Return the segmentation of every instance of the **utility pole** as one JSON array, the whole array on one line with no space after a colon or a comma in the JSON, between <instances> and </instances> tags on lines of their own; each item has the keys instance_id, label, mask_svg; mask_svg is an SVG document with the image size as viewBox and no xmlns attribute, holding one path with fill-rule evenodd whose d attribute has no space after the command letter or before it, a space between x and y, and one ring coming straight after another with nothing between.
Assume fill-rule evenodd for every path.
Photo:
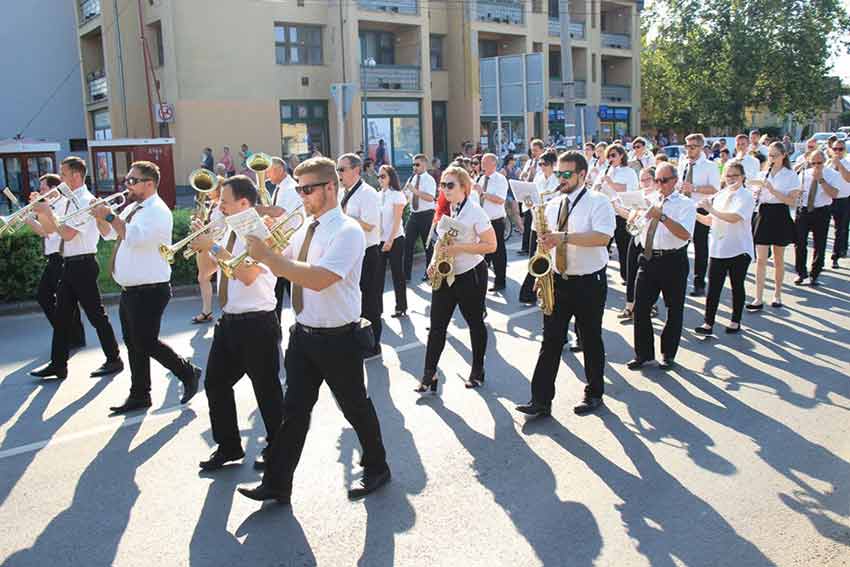
<instances>
[{"instance_id":1,"label":"utility pole","mask_svg":"<svg viewBox=\"0 0 850 567\"><path fill-rule=\"evenodd\" d=\"M561 69L562 87L564 102L564 133L568 146L575 146L575 134L576 118L575 105L574 86L570 28L569 0L559 0L560 45L561 53Z\"/></svg>"}]
</instances>

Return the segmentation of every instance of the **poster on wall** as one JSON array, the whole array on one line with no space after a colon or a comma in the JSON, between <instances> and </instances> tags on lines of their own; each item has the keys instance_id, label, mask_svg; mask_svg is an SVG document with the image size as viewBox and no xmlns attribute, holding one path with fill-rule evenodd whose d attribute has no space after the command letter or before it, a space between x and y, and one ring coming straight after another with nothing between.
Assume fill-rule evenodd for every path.
<instances>
[{"instance_id":1,"label":"poster on wall","mask_svg":"<svg viewBox=\"0 0 850 567\"><path fill-rule=\"evenodd\" d=\"M390 163L392 154L392 143L391 122L391 118L368 118L366 122L367 126L368 156L374 161L375 169L381 165Z\"/></svg>"}]
</instances>

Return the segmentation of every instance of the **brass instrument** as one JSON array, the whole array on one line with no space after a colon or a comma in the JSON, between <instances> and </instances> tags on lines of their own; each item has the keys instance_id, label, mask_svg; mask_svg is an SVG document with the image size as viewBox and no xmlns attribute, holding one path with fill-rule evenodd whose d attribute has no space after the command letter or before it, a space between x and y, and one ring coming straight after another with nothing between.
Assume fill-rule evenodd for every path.
<instances>
[{"instance_id":1,"label":"brass instrument","mask_svg":"<svg viewBox=\"0 0 850 567\"><path fill-rule=\"evenodd\" d=\"M200 168L191 172L189 179L189 185L196 191L195 201L196 205L193 217L204 223L208 223L212 207L209 198L210 194L217 188L223 179L212 172L204 168Z\"/></svg>"},{"instance_id":2,"label":"brass instrument","mask_svg":"<svg viewBox=\"0 0 850 567\"><path fill-rule=\"evenodd\" d=\"M288 245L292 237L307 219L302 210L303 204L297 208L283 218L274 223L269 229L271 234L269 238L266 242L270 246L277 252L283 251ZM217 263L223 274L229 279L233 279L235 269L249 258L247 250L239 255L226 260L217 259ZM299 222L293 227L287 227L290 221L297 218Z\"/></svg>"},{"instance_id":3,"label":"brass instrument","mask_svg":"<svg viewBox=\"0 0 850 567\"><path fill-rule=\"evenodd\" d=\"M198 229L172 245L168 245L161 243L158 248L161 257L170 264L174 264L175 255L182 249L190 244L197 237L211 230L216 230L220 231L224 226L223 219L221 222L213 223L209 223ZM196 253L190 248L186 248L183 253L184 258L189 259Z\"/></svg>"},{"instance_id":4,"label":"brass instrument","mask_svg":"<svg viewBox=\"0 0 850 567\"><path fill-rule=\"evenodd\" d=\"M257 187L261 206L271 206L271 198L265 186L265 172L271 165L271 156L261 152L252 154L248 159L246 163L247 167L257 174Z\"/></svg>"},{"instance_id":5,"label":"brass instrument","mask_svg":"<svg viewBox=\"0 0 850 567\"><path fill-rule=\"evenodd\" d=\"M644 210L638 209L638 214L635 215L627 221L626 230L632 237L636 237L640 235L649 222Z\"/></svg>"},{"instance_id":6,"label":"brass instrument","mask_svg":"<svg viewBox=\"0 0 850 567\"><path fill-rule=\"evenodd\" d=\"M33 210L34 205L42 201L50 201L52 198L61 194L60 186L57 186L46 193L40 194L36 197L27 205L19 208L11 214L7 216L0 216L0 236L8 234L13 234L23 227L28 219L35 215ZM8 187L3 190L3 194L8 198L13 205L19 206L19 201L12 191Z\"/></svg>"},{"instance_id":7,"label":"brass instrument","mask_svg":"<svg viewBox=\"0 0 850 567\"><path fill-rule=\"evenodd\" d=\"M83 222L81 219L86 216L91 214L94 209L101 205L106 205L114 212L126 204L129 191L126 190L121 192L113 194L103 198L97 198L91 201L88 206L79 209L57 219L57 225L64 226L73 225Z\"/></svg>"},{"instance_id":8,"label":"brass instrument","mask_svg":"<svg viewBox=\"0 0 850 567\"><path fill-rule=\"evenodd\" d=\"M450 287L454 281L454 256L449 256L446 252L446 248L452 245L454 240L458 236L458 232L455 228L451 227L443 234L438 243L438 248L439 252L434 262L434 269L431 277L432 291L440 290L444 281L448 281Z\"/></svg>"},{"instance_id":9,"label":"brass instrument","mask_svg":"<svg viewBox=\"0 0 850 567\"><path fill-rule=\"evenodd\" d=\"M551 257L542 247L542 237L550 231L545 214L545 205L532 205L529 198L524 205L531 210L535 220L538 242L537 250L534 256L529 259L528 266L528 273L537 280L537 292L538 304L544 314L548 316L552 314L554 307L554 280Z\"/></svg>"}]
</instances>

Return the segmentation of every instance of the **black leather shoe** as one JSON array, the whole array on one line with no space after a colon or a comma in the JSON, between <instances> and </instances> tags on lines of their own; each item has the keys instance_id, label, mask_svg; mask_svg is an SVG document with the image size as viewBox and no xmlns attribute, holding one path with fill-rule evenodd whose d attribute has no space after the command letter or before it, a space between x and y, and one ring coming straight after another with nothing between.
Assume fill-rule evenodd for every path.
<instances>
[{"instance_id":1,"label":"black leather shoe","mask_svg":"<svg viewBox=\"0 0 850 567\"><path fill-rule=\"evenodd\" d=\"M393 318L405 318L407 317L406 310L397 310L390 316Z\"/></svg>"},{"instance_id":2,"label":"black leather shoe","mask_svg":"<svg viewBox=\"0 0 850 567\"><path fill-rule=\"evenodd\" d=\"M470 389L475 388L481 387L485 380L485 376L483 372L481 374L477 375L470 376L465 382L465 387Z\"/></svg>"},{"instance_id":3,"label":"black leather shoe","mask_svg":"<svg viewBox=\"0 0 850 567\"><path fill-rule=\"evenodd\" d=\"M627 363L627 368L630 370L636 370L640 369L652 359L637 359L637 358Z\"/></svg>"},{"instance_id":4,"label":"black leather shoe","mask_svg":"<svg viewBox=\"0 0 850 567\"><path fill-rule=\"evenodd\" d=\"M810 282L810 286L815 287L819 286L818 278L816 277L811 277Z\"/></svg>"},{"instance_id":5,"label":"black leather shoe","mask_svg":"<svg viewBox=\"0 0 850 567\"><path fill-rule=\"evenodd\" d=\"M531 305L536 304L537 300L537 298L533 296L520 296L518 299L519 303L521 303L527 305Z\"/></svg>"},{"instance_id":6,"label":"black leather shoe","mask_svg":"<svg viewBox=\"0 0 850 567\"><path fill-rule=\"evenodd\" d=\"M348 491L348 498L351 500L362 498L375 491L382 486L390 481L391 475L389 468L385 467L381 472L375 473L364 472L363 476L359 482L359 486Z\"/></svg>"},{"instance_id":7,"label":"black leather shoe","mask_svg":"<svg viewBox=\"0 0 850 567\"><path fill-rule=\"evenodd\" d=\"M60 367L50 363L40 368L34 370L29 373L32 376L42 378L55 377L59 379L65 379L67 376L67 367Z\"/></svg>"},{"instance_id":8,"label":"black leather shoe","mask_svg":"<svg viewBox=\"0 0 850 567\"><path fill-rule=\"evenodd\" d=\"M182 404L187 404L198 391L199 381L203 371L198 367L190 364L191 370L191 375L187 376L185 380L182 380L184 388L184 392L180 402Z\"/></svg>"},{"instance_id":9,"label":"black leather shoe","mask_svg":"<svg viewBox=\"0 0 850 567\"><path fill-rule=\"evenodd\" d=\"M675 365L675 359L671 357L664 357L661 363L659 363L659 368L666 370L672 369Z\"/></svg>"},{"instance_id":10,"label":"black leather shoe","mask_svg":"<svg viewBox=\"0 0 850 567\"><path fill-rule=\"evenodd\" d=\"M713 331L712 327L707 328L703 326L700 326L693 329L695 333L703 336L707 336L712 335Z\"/></svg>"},{"instance_id":11,"label":"black leather shoe","mask_svg":"<svg viewBox=\"0 0 850 567\"><path fill-rule=\"evenodd\" d=\"M230 462L239 460L244 457L244 452L241 448L237 451L229 452L225 452L220 449L216 450L210 457L208 460L199 462L200 469L208 471L220 469L226 464Z\"/></svg>"},{"instance_id":12,"label":"black leather shoe","mask_svg":"<svg viewBox=\"0 0 850 567\"><path fill-rule=\"evenodd\" d=\"M150 397L142 398L138 398L128 397L122 406L113 406L108 409L114 414L123 414L142 409L150 408L152 404Z\"/></svg>"},{"instance_id":13,"label":"black leather shoe","mask_svg":"<svg viewBox=\"0 0 850 567\"><path fill-rule=\"evenodd\" d=\"M839 263L837 259L833 259L832 262L832 269L840 269L840 267Z\"/></svg>"},{"instance_id":14,"label":"black leather shoe","mask_svg":"<svg viewBox=\"0 0 850 567\"><path fill-rule=\"evenodd\" d=\"M600 398L585 397L582 403L574 407L574 413L578 415L585 415L593 412L603 404L602 399Z\"/></svg>"},{"instance_id":15,"label":"black leather shoe","mask_svg":"<svg viewBox=\"0 0 850 567\"><path fill-rule=\"evenodd\" d=\"M803 285L807 276L799 276L794 280L794 284L797 285Z\"/></svg>"},{"instance_id":16,"label":"black leather shoe","mask_svg":"<svg viewBox=\"0 0 850 567\"><path fill-rule=\"evenodd\" d=\"M745 306L748 311L762 311L764 306L763 303L750 303Z\"/></svg>"},{"instance_id":17,"label":"black leather shoe","mask_svg":"<svg viewBox=\"0 0 850 567\"><path fill-rule=\"evenodd\" d=\"M584 351L583 350L582 342L577 340L569 344L569 351L575 353Z\"/></svg>"},{"instance_id":18,"label":"black leather shoe","mask_svg":"<svg viewBox=\"0 0 850 567\"><path fill-rule=\"evenodd\" d=\"M700 297L705 295L705 288L703 287L694 287L691 291L689 295L692 297Z\"/></svg>"},{"instance_id":19,"label":"black leather shoe","mask_svg":"<svg viewBox=\"0 0 850 567\"><path fill-rule=\"evenodd\" d=\"M116 359L107 361L98 368L90 373L90 377L98 377L116 374L124 370L124 365L120 358Z\"/></svg>"},{"instance_id":20,"label":"black leather shoe","mask_svg":"<svg viewBox=\"0 0 850 567\"><path fill-rule=\"evenodd\" d=\"M537 402L533 400L527 404L516 406L516 411L534 417L547 416L551 415L551 405Z\"/></svg>"},{"instance_id":21,"label":"black leather shoe","mask_svg":"<svg viewBox=\"0 0 850 567\"><path fill-rule=\"evenodd\" d=\"M497 292L502 291L507 287L503 284L499 285L494 285L490 288L489 289L490 292Z\"/></svg>"},{"instance_id":22,"label":"black leather shoe","mask_svg":"<svg viewBox=\"0 0 850 567\"><path fill-rule=\"evenodd\" d=\"M267 445L256 458L253 464L253 468L256 470L265 470L268 460L268 456L270 449Z\"/></svg>"},{"instance_id":23,"label":"black leather shoe","mask_svg":"<svg viewBox=\"0 0 850 567\"><path fill-rule=\"evenodd\" d=\"M252 489L240 487L236 490L241 494L246 497L253 500L258 501L276 500L279 504L288 505L290 504L290 495L288 491L285 491L271 488L261 483L257 487Z\"/></svg>"}]
</instances>

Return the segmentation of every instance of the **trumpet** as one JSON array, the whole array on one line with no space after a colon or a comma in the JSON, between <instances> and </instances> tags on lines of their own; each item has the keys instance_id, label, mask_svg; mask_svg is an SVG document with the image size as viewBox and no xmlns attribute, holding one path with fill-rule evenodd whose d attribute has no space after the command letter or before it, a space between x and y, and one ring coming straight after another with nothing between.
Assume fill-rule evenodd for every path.
<instances>
[{"instance_id":1,"label":"trumpet","mask_svg":"<svg viewBox=\"0 0 850 567\"><path fill-rule=\"evenodd\" d=\"M307 218L301 210L303 204L297 208L283 218L272 225L269 229L271 235L266 242L270 246L277 252L283 251L288 245L292 237L301 227ZM250 258L247 249L245 252L228 260L217 260L218 265L221 270L223 275L229 279L233 279L236 268ZM298 223L293 227L286 226L294 219L298 219Z\"/></svg>"},{"instance_id":2,"label":"trumpet","mask_svg":"<svg viewBox=\"0 0 850 567\"><path fill-rule=\"evenodd\" d=\"M542 250L542 236L550 232L545 215L545 205L532 205L529 198L526 202L526 207L530 208L536 222L538 241L537 251L534 256L529 259L528 266L528 273L537 280L537 292L538 304L544 314L548 316L552 314L554 307L554 277L552 271L552 264L550 255Z\"/></svg>"},{"instance_id":3,"label":"trumpet","mask_svg":"<svg viewBox=\"0 0 850 567\"><path fill-rule=\"evenodd\" d=\"M103 198L97 198L93 200L86 206L57 219L57 224L61 226L66 226L70 224L76 224L81 221L83 217L91 215L92 211L96 208L102 205L108 206L113 212L122 207L127 203L127 197L130 192L126 190L108 196Z\"/></svg>"},{"instance_id":4,"label":"trumpet","mask_svg":"<svg viewBox=\"0 0 850 567\"><path fill-rule=\"evenodd\" d=\"M36 197L27 205L19 208L10 215L0 217L0 236L8 234L13 234L23 227L26 221L35 215L34 210L34 205L42 201L48 201L61 194L60 185L43 194L40 194ZM3 192L13 205L19 206L19 201L12 191L7 187Z\"/></svg>"},{"instance_id":5,"label":"trumpet","mask_svg":"<svg viewBox=\"0 0 850 567\"><path fill-rule=\"evenodd\" d=\"M191 172L189 179L189 184L196 192L195 200L196 206L193 216L203 223L207 223L211 212L211 205L209 199L210 194L216 189L223 179L212 172L204 168L200 168Z\"/></svg>"},{"instance_id":6,"label":"trumpet","mask_svg":"<svg viewBox=\"0 0 850 567\"><path fill-rule=\"evenodd\" d=\"M261 152L252 154L246 163L247 167L257 174L257 187L260 200L262 206L269 206L271 203L271 198L265 186L265 172L271 165L271 158L266 154Z\"/></svg>"},{"instance_id":7,"label":"trumpet","mask_svg":"<svg viewBox=\"0 0 850 567\"><path fill-rule=\"evenodd\" d=\"M191 243L194 239L210 230L215 230L220 231L224 224L223 221L215 223L209 223L188 235L172 245L168 245L161 243L158 248L162 258L170 264L174 264L175 255L182 249ZM184 258L190 259L196 252L190 248L186 248L183 253Z\"/></svg>"},{"instance_id":8,"label":"trumpet","mask_svg":"<svg viewBox=\"0 0 850 567\"><path fill-rule=\"evenodd\" d=\"M454 228L449 228L440 239L439 244L439 254L434 263L434 270L431 278L432 290L436 291L441 288L444 281L448 281L450 287L454 280L454 258L445 252L446 248L452 244L454 240L458 235L458 231Z\"/></svg>"},{"instance_id":9,"label":"trumpet","mask_svg":"<svg viewBox=\"0 0 850 567\"><path fill-rule=\"evenodd\" d=\"M636 215L627 221L626 230L632 237L636 237L640 235L649 222L645 214L645 210L639 208Z\"/></svg>"}]
</instances>

